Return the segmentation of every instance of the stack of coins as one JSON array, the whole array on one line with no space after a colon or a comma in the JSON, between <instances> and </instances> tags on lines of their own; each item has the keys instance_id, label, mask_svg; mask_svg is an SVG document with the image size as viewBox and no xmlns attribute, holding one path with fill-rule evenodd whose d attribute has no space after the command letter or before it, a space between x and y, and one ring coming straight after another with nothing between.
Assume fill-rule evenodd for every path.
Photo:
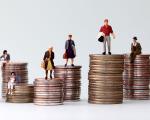
<instances>
[{"instance_id":1,"label":"stack of coins","mask_svg":"<svg viewBox=\"0 0 150 120\"><path fill-rule=\"evenodd\" d=\"M44 78L37 78L36 80L35 78L34 85L34 104L37 105L45 106L54 105L62 105L63 103L63 94L64 96L63 89L63 79L55 79L57 78L45 80Z\"/></svg>"},{"instance_id":2,"label":"stack of coins","mask_svg":"<svg viewBox=\"0 0 150 120\"><path fill-rule=\"evenodd\" d=\"M5 63L2 67L2 80L3 78L2 85L2 97L6 98L4 97L6 97L7 85L7 84L9 80L9 78L11 74L11 72L15 72L16 73L16 77L17 81L16 81L17 83L26 84L28 83L28 76L27 63L13 62L8 62L10 63Z\"/></svg>"},{"instance_id":3,"label":"stack of coins","mask_svg":"<svg viewBox=\"0 0 150 120\"><path fill-rule=\"evenodd\" d=\"M16 85L15 86L15 90L14 90L12 95L10 94L7 95L6 102L15 103L29 103L33 102L34 92L34 86L32 85L24 85L18 84Z\"/></svg>"},{"instance_id":4,"label":"stack of coins","mask_svg":"<svg viewBox=\"0 0 150 120\"><path fill-rule=\"evenodd\" d=\"M122 55L107 55L91 54L90 57L90 67L88 79L89 79L89 103L98 104L118 104L123 102L123 80L122 76L124 64L124 56Z\"/></svg>"},{"instance_id":5,"label":"stack of coins","mask_svg":"<svg viewBox=\"0 0 150 120\"><path fill-rule=\"evenodd\" d=\"M68 67L60 66L56 66L54 70L54 77L57 78L63 78L64 80L64 101L76 101L80 100L81 82L80 80L81 78L81 66L73 66L75 67L67 66Z\"/></svg>"},{"instance_id":6,"label":"stack of coins","mask_svg":"<svg viewBox=\"0 0 150 120\"><path fill-rule=\"evenodd\" d=\"M124 68L125 66L124 73L124 98L129 99L145 100L149 99L149 88L150 72L150 61L149 57L150 55L137 55L135 60L134 63L130 63L130 57L129 55L125 55L125 59L124 62L125 60Z\"/></svg>"}]
</instances>

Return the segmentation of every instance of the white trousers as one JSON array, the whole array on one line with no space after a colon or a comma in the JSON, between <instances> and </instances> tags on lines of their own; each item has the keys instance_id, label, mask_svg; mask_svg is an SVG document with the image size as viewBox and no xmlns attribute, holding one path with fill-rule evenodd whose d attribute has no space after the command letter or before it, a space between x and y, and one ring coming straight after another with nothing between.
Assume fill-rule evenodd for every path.
<instances>
[{"instance_id":1,"label":"white trousers","mask_svg":"<svg viewBox=\"0 0 150 120\"><path fill-rule=\"evenodd\" d=\"M14 87L14 83L10 82L8 82L8 89L13 89Z\"/></svg>"},{"instance_id":2,"label":"white trousers","mask_svg":"<svg viewBox=\"0 0 150 120\"><path fill-rule=\"evenodd\" d=\"M111 52L111 37L110 36L106 36L104 37L103 48L104 52L106 52L106 45L107 43L108 52Z\"/></svg>"}]
</instances>

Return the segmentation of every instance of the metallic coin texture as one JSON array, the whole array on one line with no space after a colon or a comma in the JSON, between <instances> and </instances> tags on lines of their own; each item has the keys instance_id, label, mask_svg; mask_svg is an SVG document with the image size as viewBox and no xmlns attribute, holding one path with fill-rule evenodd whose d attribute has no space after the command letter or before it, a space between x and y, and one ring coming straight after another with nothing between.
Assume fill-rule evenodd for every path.
<instances>
[{"instance_id":1,"label":"metallic coin texture","mask_svg":"<svg viewBox=\"0 0 150 120\"><path fill-rule=\"evenodd\" d=\"M44 78L36 78L34 82L34 104L37 105L45 106L56 105L61 105L63 104L64 90L63 92L64 83L64 79L61 79L57 78L45 80Z\"/></svg>"},{"instance_id":2,"label":"metallic coin texture","mask_svg":"<svg viewBox=\"0 0 150 120\"><path fill-rule=\"evenodd\" d=\"M73 66L75 67L67 66L68 67L60 66L56 66L54 70L54 77L57 78L63 78L64 80L64 101L76 101L80 100L81 84L81 66Z\"/></svg>"},{"instance_id":3,"label":"metallic coin texture","mask_svg":"<svg viewBox=\"0 0 150 120\"><path fill-rule=\"evenodd\" d=\"M150 73L150 58L149 60L150 55L137 55L135 60L134 63L130 63L130 57L129 55L125 55L124 58L124 69L123 78L124 80L123 84L124 92L124 97L125 99L138 100L149 100L149 89Z\"/></svg>"},{"instance_id":4,"label":"metallic coin texture","mask_svg":"<svg viewBox=\"0 0 150 120\"><path fill-rule=\"evenodd\" d=\"M123 102L123 79L122 75L124 66L124 56L122 55L107 55L91 54L90 57L90 61L88 77L89 81L88 94L89 95L88 102L94 104L119 104Z\"/></svg>"},{"instance_id":5,"label":"metallic coin texture","mask_svg":"<svg viewBox=\"0 0 150 120\"><path fill-rule=\"evenodd\" d=\"M2 97L4 98L6 97L7 85L7 84L9 80L9 78L11 74L11 72L15 72L16 74L17 81L16 82L18 83L27 85L28 81L28 72L27 65L28 65L27 63L17 62L9 62L11 63L6 63L5 65L1 67L2 71Z\"/></svg>"},{"instance_id":6,"label":"metallic coin texture","mask_svg":"<svg viewBox=\"0 0 150 120\"><path fill-rule=\"evenodd\" d=\"M15 85L15 88L12 95L8 94L6 98L6 102L15 103L32 103L33 102L34 92L34 86L32 85L28 85L19 84Z\"/></svg>"}]
</instances>

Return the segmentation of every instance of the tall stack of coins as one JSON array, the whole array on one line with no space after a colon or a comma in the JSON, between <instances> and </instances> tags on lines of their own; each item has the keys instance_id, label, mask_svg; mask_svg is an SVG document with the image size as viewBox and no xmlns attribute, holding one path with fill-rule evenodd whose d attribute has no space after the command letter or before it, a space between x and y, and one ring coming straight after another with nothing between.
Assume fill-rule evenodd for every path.
<instances>
[{"instance_id":1,"label":"tall stack of coins","mask_svg":"<svg viewBox=\"0 0 150 120\"><path fill-rule=\"evenodd\" d=\"M91 54L90 57L90 67L88 79L89 79L89 103L98 104L118 104L123 102L123 80L122 76L124 64L124 56L122 55L107 55Z\"/></svg>"},{"instance_id":2,"label":"tall stack of coins","mask_svg":"<svg viewBox=\"0 0 150 120\"><path fill-rule=\"evenodd\" d=\"M63 94L64 96L63 89L63 79L50 79L46 80L43 78L37 78L36 80L35 78L34 85L34 104L37 105L49 106L50 105L62 105L63 103Z\"/></svg>"},{"instance_id":3,"label":"tall stack of coins","mask_svg":"<svg viewBox=\"0 0 150 120\"><path fill-rule=\"evenodd\" d=\"M149 57L150 55L137 55L135 60L134 63L130 63L130 57L129 55L125 55L125 59L124 62L125 60L124 68L125 66L124 73L124 98L128 99L132 99L145 100L149 99L149 88L150 72L150 61Z\"/></svg>"},{"instance_id":4,"label":"tall stack of coins","mask_svg":"<svg viewBox=\"0 0 150 120\"><path fill-rule=\"evenodd\" d=\"M2 66L2 80L3 78L2 85L2 97L6 97L7 85L7 84L9 80L9 78L11 74L11 72L15 72L16 74L17 81L16 81L17 83L26 84L28 83L28 76L27 63L13 62L9 62L11 63L6 63L6 64Z\"/></svg>"},{"instance_id":5,"label":"tall stack of coins","mask_svg":"<svg viewBox=\"0 0 150 120\"><path fill-rule=\"evenodd\" d=\"M64 100L67 101L78 101L80 99L81 83L80 78L81 80L81 66L73 66L75 67L67 66L68 67L60 66L56 66L54 70L54 77L57 78L63 78L64 80Z\"/></svg>"},{"instance_id":6,"label":"tall stack of coins","mask_svg":"<svg viewBox=\"0 0 150 120\"><path fill-rule=\"evenodd\" d=\"M12 95L7 95L7 97L6 102L15 103L29 103L33 102L34 92L34 86L32 85L25 85L17 84L19 85L15 85L15 89Z\"/></svg>"}]
</instances>

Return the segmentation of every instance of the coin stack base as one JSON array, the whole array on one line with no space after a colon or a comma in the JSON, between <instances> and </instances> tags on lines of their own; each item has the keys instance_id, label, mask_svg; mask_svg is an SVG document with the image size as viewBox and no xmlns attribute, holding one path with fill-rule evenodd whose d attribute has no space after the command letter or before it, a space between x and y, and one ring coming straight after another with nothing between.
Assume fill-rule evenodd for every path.
<instances>
[{"instance_id":1,"label":"coin stack base","mask_svg":"<svg viewBox=\"0 0 150 120\"><path fill-rule=\"evenodd\" d=\"M94 104L119 104L123 102L123 82L122 78L123 66L124 59L123 55L105 55L94 54L90 55L90 68L88 77L89 81L89 97L88 102Z\"/></svg>"},{"instance_id":2,"label":"coin stack base","mask_svg":"<svg viewBox=\"0 0 150 120\"><path fill-rule=\"evenodd\" d=\"M32 85L19 85L19 84L15 86L15 90L14 90L12 95L7 95L6 102L15 103L32 103L33 101L34 94L33 89L34 91L34 86Z\"/></svg>"},{"instance_id":3,"label":"coin stack base","mask_svg":"<svg viewBox=\"0 0 150 120\"><path fill-rule=\"evenodd\" d=\"M149 100L150 96L149 93L149 89L150 73L150 58L149 60L150 55L137 55L135 60L134 63L130 63L130 57L129 55L125 55L124 73L123 77L124 75L124 97L125 99L136 100Z\"/></svg>"},{"instance_id":4,"label":"coin stack base","mask_svg":"<svg viewBox=\"0 0 150 120\"><path fill-rule=\"evenodd\" d=\"M28 76L27 63L17 62L8 62L10 63L5 63L4 67L2 64L2 81L3 79L2 84L2 97L5 98L6 98L7 84L9 80L9 78L11 74L11 72L15 72L16 74L17 79L18 79L17 83L26 84L27 86L28 80Z\"/></svg>"},{"instance_id":5,"label":"coin stack base","mask_svg":"<svg viewBox=\"0 0 150 120\"><path fill-rule=\"evenodd\" d=\"M62 66L55 66L54 73L54 77L57 78L63 78L64 80L64 99L66 102L69 101L78 101L80 100L81 84L81 80L80 82L81 76L81 66L73 66L75 67L67 66L68 67Z\"/></svg>"},{"instance_id":6,"label":"coin stack base","mask_svg":"<svg viewBox=\"0 0 150 120\"><path fill-rule=\"evenodd\" d=\"M57 78L45 80L44 78L37 78L36 80L35 78L34 84L35 88L34 86L34 103L35 105L44 106L62 105L63 103L63 98L64 94L63 89L63 79L55 79Z\"/></svg>"}]
</instances>

